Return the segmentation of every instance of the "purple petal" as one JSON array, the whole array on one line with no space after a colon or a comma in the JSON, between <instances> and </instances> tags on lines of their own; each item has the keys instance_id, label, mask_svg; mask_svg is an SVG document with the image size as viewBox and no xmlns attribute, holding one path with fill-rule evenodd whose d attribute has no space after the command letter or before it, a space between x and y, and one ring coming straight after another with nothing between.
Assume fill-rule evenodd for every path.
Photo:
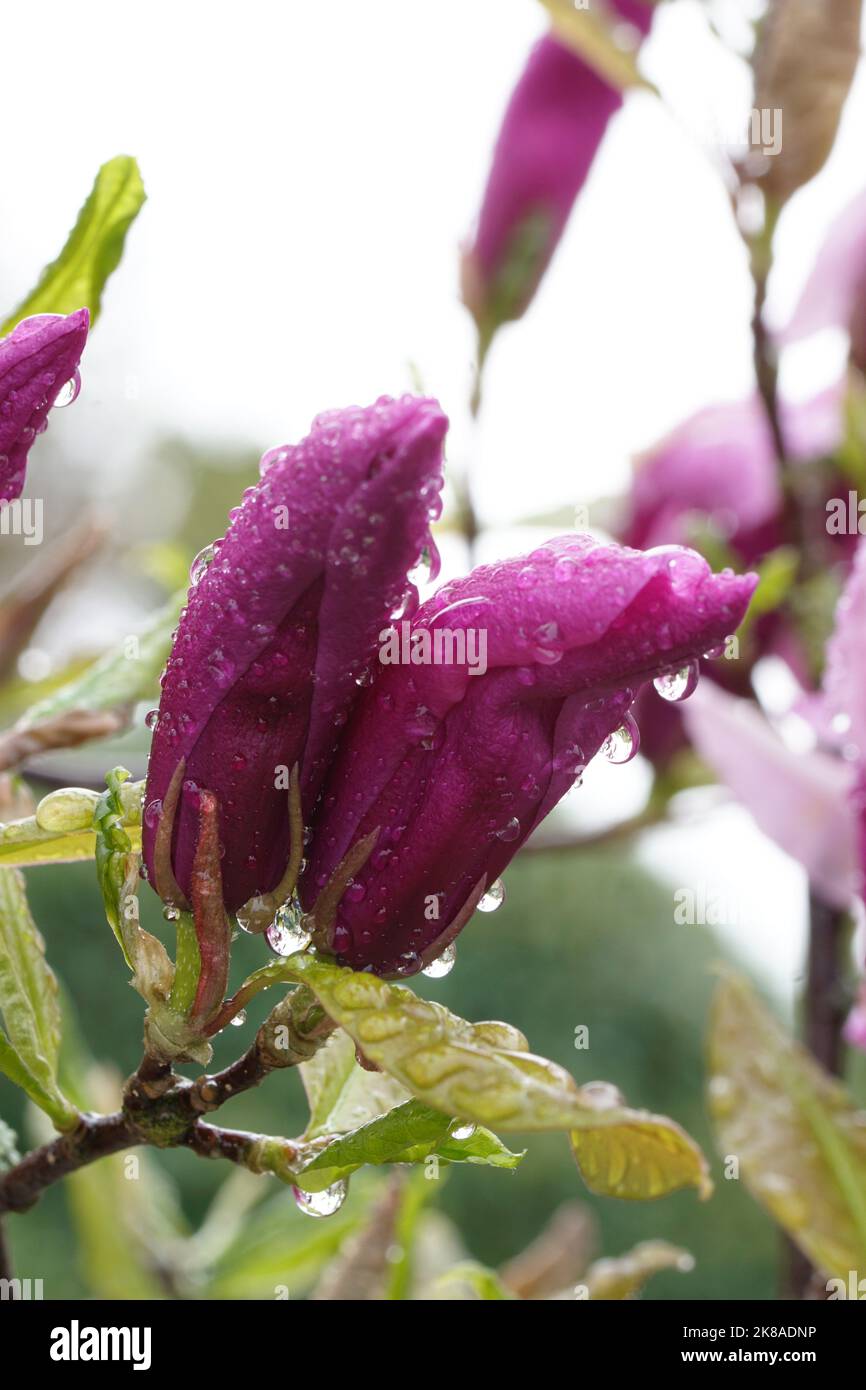
<instances>
[{"instance_id":1,"label":"purple petal","mask_svg":"<svg viewBox=\"0 0 866 1390\"><path fill-rule=\"evenodd\" d=\"M175 824L173 866L180 887L188 894L197 824L197 788L213 792L219 800L225 898L229 911L279 883L289 855L288 802L285 777L277 772L300 764L303 801L308 812L375 649L377 633L407 592L407 573L430 540L429 523L437 507L446 419L435 401L407 397L321 415L303 443L269 452L262 461L263 479L247 492L203 577L191 590L167 668L148 772L143 841L147 866L153 871L154 842L163 799L180 758L186 759L185 786Z\"/></svg>"},{"instance_id":2,"label":"purple petal","mask_svg":"<svg viewBox=\"0 0 866 1390\"><path fill-rule=\"evenodd\" d=\"M28 454L36 436L44 430L50 409L68 381L74 377L87 339L89 320L88 309L81 309L65 317L60 315L39 315L22 321L0 344L0 502L20 497L24 484Z\"/></svg>"},{"instance_id":3,"label":"purple petal","mask_svg":"<svg viewBox=\"0 0 866 1390\"><path fill-rule=\"evenodd\" d=\"M702 558L676 547L644 554L614 546L597 546L587 537L563 537L520 559L481 568L441 590L420 609L411 623L411 640L435 640L434 633L485 632L487 673L470 675L471 664L386 665L358 708L333 766L317 820L301 897L308 908L352 843L378 828L377 848L340 905L334 946L340 957L358 969L370 965L381 974L412 974L454 921L481 880L489 886L625 716L640 685L713 647L739 625L755 583L754 576L712 575Z\"/></svg>"}]
</instances>

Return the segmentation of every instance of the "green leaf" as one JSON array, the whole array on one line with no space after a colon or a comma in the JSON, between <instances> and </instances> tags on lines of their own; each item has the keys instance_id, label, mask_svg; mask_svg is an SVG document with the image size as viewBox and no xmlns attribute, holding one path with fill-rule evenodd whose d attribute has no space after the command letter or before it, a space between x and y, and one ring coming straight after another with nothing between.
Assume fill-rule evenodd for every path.
<instances>
[{"instance_id":1,"label":"green leaf","mask_svg":"<svg viewBox=\"0 0 866 1390\"><path fill-rule=\"evenodd\" d=\"M515 1301L514 1296L504 1286L495 1272L475 1262L467 1261L454 1267L438 1278L432 1289L432 1296L439 1299L455 1301Z\"/></svg>"},{"instance_id":2,"label":"green leaf","mask_svg":"<svg viewBox=\"0 0 866 1390\"><path fill-rule=\"evenodd\" d=\"M446 1162L464 1162L511 1168L518 1166L522 1156L511 1153L495 1136L482 1129L459 1139L448 1133L454 1121L417 1100L410 1100L389 1112L334 1140L299 1172L293 1170L292 1181L306 1191L321 1191L366 1165L378 1166L394 1163L420 1163L433 1154Z\"/></svg>"},{"instance_id":3,"label":"green leaf","mask_svg":"<svg viewBox=\"0 0 866 1390\"><path fill-rule=\"evenodd\" d=\"M48 863L75 862L94 859L96 852L96 834L93 824L93 816L100 800L97 793L81 788L66 788L49 794L38 805L34 816L0 825L0 867L28 867ZM119 790L123 811L123 825L129 838L132 852L141 852L141 800L145 783L127 783Z\"/></svg>"},{"instance_id":4,"label":"green leaf","mask_svg":"<svg viewBox=\"0 0 866 1390\"><path fill-rule=\"evenodd\" d=\"M3 869L0 873L0 1015L4 1029L0 1033L0 1069L49 1115L59 1130L73 1128L79 1113L62 1094L57 1083L57 1071L61 1032L61 1020L56 979L45 961L43 941L30 914L22 875Z\"/></svg>"},{"instance_id":5,"label":"green leaf","mask_svg":"<svg viewBox=\"0 0 866 1390\"><path fill-rule=\"evenodd\" d=\"M687 1251L660 1240L651 1240L641 1243L625 1255L594 1261L581 1282L589 1298L594 1301L624 1300L634 1297L653 1274L672 1269L688 1273L694 1266L694 1259Z\"/></svg>"},{"instance_id":6,"label":"green leaf","mask_svg":"<svg viewBox=\"0 0 866 1390\"><path fill-rule=\"evenodd\" d=\"M10 316L0 329L0 336L6 336L22 319L41 313L66 314L82 307L89 307L92 323L99 317L103 291L108 278L120 262L127 233L146 198L138 166L134 158L119 155L100 168L92 189L58 258L45 268L35 288Z\"/></svg>"},{"instance_id":7,"label":"green leaf","mask_svg":"<svg viewBox=\"0 0 866 1390\"><path fill-rule=\"evenodd\" d=\"M81 710L89 712L132 708L136 703L157 691L159 676L170 652L173 632L186 596L185 591L179 591L137 631L48 696L29 708L15 727L26 729L68 712Z\"/></svg>"},{"instance_id":8,"label":"green leaf","mask_svg":"<svg viewBox=\"0 0 866 1390\"><path fill-rule=\"evenodd\" d=\"M844 1088L784 1031L744 978L728 972L719 987L711 1016L709 1103L722 1155L739 1160L739 1175L759 1203L764 1206L815 1266L829 1276L847 1279L849 1270L866 1267L866 1121Z\"/></svg>"},{"instance_id":9,"label":"green leaf","mask_svg":"<svg viewBox=\"0 0 866 1390\"><path fill-rule=\"evenodd\" d=\"M573 1152L592 1191L630 1198L660 1196L685 1186L696 1186L703 1197L711 1191L705 1160L694 1142L672 1120L628 1108L614 1088L600 1084L579 1088L570 1074L557 1064L529 1053L525 1038L512 1026L499 1022L467 1023L440 1005L417 998L411 991L368 974L330 965L311 955L298 955L257 972L238 993L245 999L268 984L295 979L313 989L328 1014L350 1034L367 1059L386 1071L415 1096L433 1109L503 1131L570 1131Z\"/></svg>"},{"instance_id":10,"label":"green leaf","mask_svg":"<svg viewBox=\"0 0 866 1390\"><path fill-rule=\"evenodd\" d=\"M338 1029L309 1061L300 1065L300 1072L310 1108L310 1116L304 1137L308 1140L355 1129L410 1099L410 1093L385 1072L364 1070L356 1061L355 1044L344 1030Z\"/></svg>"}]
</instances>

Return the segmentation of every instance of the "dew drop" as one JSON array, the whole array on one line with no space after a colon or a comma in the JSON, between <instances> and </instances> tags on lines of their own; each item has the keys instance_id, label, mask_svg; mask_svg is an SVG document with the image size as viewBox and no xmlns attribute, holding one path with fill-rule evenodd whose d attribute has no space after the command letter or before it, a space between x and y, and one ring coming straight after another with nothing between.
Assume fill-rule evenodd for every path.
<instances>
[{"instance_id":1,"label":"dew drop","mask_svg":"<svg viewBox=\"0 0 866 1390\"><path fill-rule=\"evenodd\" d=\"M451 972L456 962L456 944L450 943L437 958L424 968L421 973L429 978L436 979L443 978Z\"/></svg>"},{"instance_id":2,"label":"dew drop","mask_svg":"<svg viewBox=\"0 0 866 1390\"><path fill-rule=\"evenodd\" d=\"M686 699L693 693L697 686L699 677L699 668L697 662L690 662L683 666L666 672L656 678L653 683L656 691L663 699L669 702L680 702Z\"/></svg>"},{"instance_id":3,"label":"dew drop","mask_svg":"<svg viewBox=\"0 0 866 1390\"><path fill-rule=\"evenodd\" d=\"M159 719L159 710L155 708L147 712L144 720L145 726L152 731L156 729Z\"/></svg>"},{"instance_id":4,"label":"dew drop","mask_svg":"<svg viewBox=\"0 0 866 1390\"><path fill-rule=\"evenodd\" d=\"M242 1009L235 1015L234 1015L230 1021L232 1027L240 1027L245 1024L247 1016L246 1011Z\"/></svg>"},{"instance_id":5,"label":"dew drop","mask_svg":"<svg viewBox=\"0 0 866 1390\"><path fill-rule=\"evenodd\" d=\"M482 896L477 906L479 911L487 913L496 911L501 905L505 898L505 887L501 880L497 879Z\"/></svg>"},{"instance_id":6,"label":"dew drop","mask_svg":"<svg viewBox=\"0 0 866 1390\"><path fill-rule=\"evenodd\" d=\"M433 566L430 548L425 545L413 567L409 572L408 577L411 583L417 587L421 587L430 582Z\"/></svg>"},{"instance_id":7,"label":"dew drop","mask_svg":"<svg viewBox=\"0 0 866 1390\"><path fill-rule=\"evenodd\" d=\"M472 1122L457 1121L450 1131L450 1137L459 1141L465 1141L472 1138L476 1131L476 1125Z\"/></svg>"},{"instance_id":8,"label":"dew drop","mask_svg":"<svg viewBox=\"0 0 866 1390\"><path fill-rule=\"evenodd\" d=\"M503 827L496 832L496 838L504 842L509 843L518 838L521 829L518 817L512 817Z\"/></svg>"},{"instance_id":9,"label":"dew drop","mask_svg":"<svg viewBox=\"0 0 866 1390\"><path fill-rule=\"evenodd\" d=\"M81 378L77 369L71 378L64 383L57 395L54 402L54 408L63 408L73 403L77 398L81 389Z\"/></svg>"},{"instance_id":10,"label":"dew drop","mask_svg":"<svg viewBox=\"0 0 866 1390\"><path fill-rule=\"evenodd\" d=\"M180 910L174 905L168 904L163 909L163 916L166 921L171 922L177 921L180 917Z\"/></svg>"},{"instance_id":11,"label":"dew drop","mask_svg":"<svg viewBox=\"0 0 866 1390\"><path fill-rule=\"evenodd\" d=\"M200 551L191 564L189 573L190 581L193 586L198 584L214 559L215 551L213 544L209 544Z\"/></svg>"},{"instance_id":12,"label":"dew drop","mask_svg":"<svg viewBox=\"0 0 866 1390\"><path fill-rule=\"evenodd\" d=\"M640 745L640 736L637 724L631 715L627 714L622 724L609 735L602 746L602 753L608 761L614 764L623 764L629 762L638 752Z\"/></svg>"},{"instance_id":13,"label":"dew drop","mask_svg":"<svg viewBox=\"0 0 866 1390\"><path fill-rule=\"evenodd\" d=\"M347 1196L348 1186L346 1180L341 1179L322 1191L311 1193L293 1186L293 1194L298 1209L306 1215L317 1218L324 1218L334 1215L342 1206Z\"/></svg>"},{"instance_id":14,"label":"dew drop","mask_svg":"<svg viewBox=\"0 0 866 1390\"><path fill-rule=\"evenodd\" d=\"M304 924L304 916L298 897L294 895L291 900L279 909L274 920L265 932L265 938L270 949L278 956L285 957L306 949L311 939L311 934Z\"/></svg>"}]
</instances>

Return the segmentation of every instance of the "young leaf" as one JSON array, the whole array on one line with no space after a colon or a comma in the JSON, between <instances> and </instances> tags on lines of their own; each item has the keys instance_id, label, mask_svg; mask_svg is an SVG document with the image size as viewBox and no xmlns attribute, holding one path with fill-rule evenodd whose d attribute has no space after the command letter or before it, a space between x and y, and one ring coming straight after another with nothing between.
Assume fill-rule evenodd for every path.
<instances>
[{"instance_id":1,"label":"young leaf","mask_svg":"<svg viewBox=\"0 0 866 1390\"><path fill-rule=\"evenodd\" d=\"M807 1052L786 1034L743 977L726 973L715 998L709 1036L710 1065L709 1102L722 1154L739 1160L739 1175L757 1200L768 1210L816 1267L831 1277L848 1278L848 1271L866 1266L866 1123L841 1084L822 1069Z\"/></svg>"},{"instance_id":2,"label":"young leaf","mask_svg":"<svg viewBox=\"0 0 866 1390\"><path fill-rule=\"evenodd\" d=\"M57 1071L61 1026L56 979L45 961L43 941L29 912L22 875L3 869L0 873L0 1015L3 1027L0 1031L0 1069L49 1115L59 1130L73 1128L79 1113L62 1094L57 1083Z\"/></svg>"},{"instance_id":3,"label":"young leaf","mask_svg":"<svg viewBox=\"0 0 866 1390\"><path fill-rule=\"evenodd\" d=\"M580 1089L568 1072L556 1064L529 1053L523 1035L505 1023L468 1023L438 1004L417 998L411 991L373 976L328 964L312 956L299 955L258 972L238 993L244 1000L269 983L294 979L309 985L329 1015L349 1033L368 1060L381 1067L428 1107L503 1131L569 1131L576 1160L593 1192L632 1198L658 1197L685 1186L695 1186L703 1197L711 1191L706 1162L695 1144L672 1120L627 1108L615 1088L597 1084Z\"/></svg>"},{"instance_id":4,"label":"young leaf","mask_svg":"<svg viewBox=\"0 0 866 1390\"><path fill-rule=\"evenodd\" d=\"M338 1029L312 1058L299 1066L310 1109L310 1117L304 1137L308 1140L355 1129L410 1099L410 1093L384 1072L364 1070L356 1061L355 1044L344 1030Z\"/></svg>"},{"instance_id":5,"label":"young leaf","mask_svg":"<svg viewBox=\"0 0 866 1390\"><path fill-rule=\"evenodd\" d=\"M24 318L43 313L66 314L83 307L89 308L92 324L98 318L105 283L120 261L127 232L146 199L138 166L134 158L119 155L100 168L92 189L58 258L45 268L35 288L2 325L0 336L5 336Z\"/></svg>"},{"instance_id":6,"label":"young leaf","mask_svg":"<svg viewBox=\"0 0 866 1390\"><path fill-rule=\"evenodd\" d=\"M516 1168L522 1156L512 1153L488 1131L477 1129L463 1139L449 1135L452 1119L416 1100L410 1100L391 1111L374 1119L352 1132L336 1138L300 1172L293 1172L292 1181L306 1191L321 1191L366 1165L377 1166L394 1163L422 1163L430 1154L449 1162L488 1163L492 1166Z\"/></svg>"}]
</instances>

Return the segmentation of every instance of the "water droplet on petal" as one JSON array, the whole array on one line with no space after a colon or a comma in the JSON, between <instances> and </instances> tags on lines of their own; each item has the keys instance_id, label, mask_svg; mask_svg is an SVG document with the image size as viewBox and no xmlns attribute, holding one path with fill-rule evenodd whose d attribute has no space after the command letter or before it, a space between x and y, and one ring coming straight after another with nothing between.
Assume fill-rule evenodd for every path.
<instances>
[{"instance_id":1,"label":"water droplet on petal","mask_svg":"<svg viewBox=\"0 0 866 1390\"><path fill-rule=\"evenodd\" d=\"M213 544L205 547L200 551L191 564L189 573L190 581L193 586L197 585L203 577L214 558L215 550Z\"/></svg>"},{"instance_id":2,"label":"water droplet on petal","mask_svg":"<svg viewBox=\"0 0 866 1390\"><path fill-rule=\"evenodd\" d=\"M521 829L518 817L512 817L503 827L496 832L496 838L504 842L509 843L518 838Z\"/></svg>"},{"instance_id":3,"label":"water droplet on petal","mask_svg":"<svg viewBox=\"0 0 866 1390\"><path fill-rule=\"evenodd\" d=\"M450 943L437 958L424 968L421 973L429 978L436 979L443 978L451 972L456 962L456 944Z\"/></svg>"},{"instance_id":4,"label":"water droplet on petal","mask_svg":"<svg viewBox=\"0 0 866 1390\"><path fill-rule=\"evenodd\" d=\"M343 1204L346 1198L348 1187L346 1180L341 1179L322 1191L311 1193L293 1186L293 1194L298 1209L308 1216L319 1218L325 1218L335 1214Z\"/></svg>"},{"instance_id":5,"label":"water droplet on petal","mask_svg":"<svg viewBox=\"0 0 866 1390\"><path fill-rule=\"evenodd\" d=\"M274 920L265 932L265 938L270 949L278 956L285 957L306 949L311 939L311 933L304 924L304 914L297 896L293 896L290 900L278 910Z\"/></svg>"},{"instance_id":6,"label":"water droplet on petal","mask_svg":"<svg viewBox=\"0 0 866 1390\"><path fill-rule=\"evenodd\" d=\"M421 587L430 581L432 572L432 556L429 546L424 546L414 566L409 572L408 577L411 583L417 587Z\"/></svg>"},{"instance_id":7,"label":"water droplet on petal","mask_svg":"<svg viewBox=\"0 0 866 1390\"><path fill-rule=\"evenodd\" d=\"M234 1015L230 1021L233 1027L240 1027L245 1024L247 1016L246 1011L242 1009L235 1015Z\"/></svg>"},{"instance_id":8,"label":"water droplet on petal","mask_svg":"<svg viewBox=\"0 0 866 1390\"><path fill-rule=\"evenodd\" d=\"M79 371L77 369L71 378L64 383L57 395L54 402L54 408L63 408L69 405L75 401L79 394L81 389L81 379Z\"/></svg>"},{"instance_id":9,"label":"water droplet on petal","mask_svg":"<svg viewBox=\"0 0 866 1390\"><path fill-rule=\"evenodd\" d=\"M640 736L638 727L632 715L627 714L622 724L609 735L602 746L602 753L608 761L614 764L623 764L629 762L638 752L640 745Z\"/></svg>"},{"instance_id":10,"label":"water droplet on petal","mask_svg":"<svg viewBox=\"0 0 866 1390\"><path fill-rule=\"evenodd\" d=\"M179 920L180 914L180 910L174 905L168 904L163 909L163 917L165 920L170 922Z\"/></svg>"},{"instance_id":11,"label":"water droplet on petal","mask_svg":"<svg viewBox=\"0 0 866 1390\"><path fill-rule=\"evenodd\" d=\"M679 702L689 697L697 687L699 676L698 662L690 662L681 667L666 672L656 678L653 683L655 689L662 698L669 702Z\"/></svg>"},{"instance_id":12,"label":"water droplet on petal","mask_svg":"<svg viewBox=\"0 0 866 1390\"><path fill-rule=\"evenodd\" d=\"M146 727L151 730L155 730L158 724L159 716L159 709L151 709L146 715L144 721Z\"/></svg>"},{"instance_id":13,"label":"water droplet on petal","mask_svg":"<svg viewBox=\"0 0 866 1390\"><path fill-rule=\"evenodd\" d=\"M496 911L501 905L505 898L505 887L501 880L497 878L482 896L477 906L479 911L487 913Z\"/></svg>"}]
</instances>

